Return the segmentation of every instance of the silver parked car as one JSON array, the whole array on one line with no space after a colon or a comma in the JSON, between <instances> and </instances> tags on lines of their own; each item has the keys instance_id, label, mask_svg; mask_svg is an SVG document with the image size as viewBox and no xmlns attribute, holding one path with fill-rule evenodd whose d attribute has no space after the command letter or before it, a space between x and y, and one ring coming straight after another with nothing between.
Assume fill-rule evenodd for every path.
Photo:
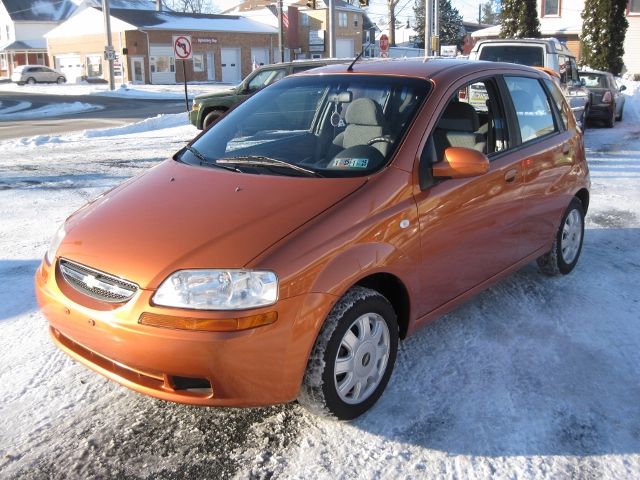
<instances>
[{"instance_id":1,"label":"silver parked car","mask_svg":"<svg viewBox=\"0 0 640 480\"><path fill-rule=\"evenodd\" d=\"M66 78L64 74L46 66L40 65L23 65L14 68L11 78L12 81L20 85L26 84L33 84L42 82L55 83L61 84L66 82Z\"/></svg>"}]
</instances>

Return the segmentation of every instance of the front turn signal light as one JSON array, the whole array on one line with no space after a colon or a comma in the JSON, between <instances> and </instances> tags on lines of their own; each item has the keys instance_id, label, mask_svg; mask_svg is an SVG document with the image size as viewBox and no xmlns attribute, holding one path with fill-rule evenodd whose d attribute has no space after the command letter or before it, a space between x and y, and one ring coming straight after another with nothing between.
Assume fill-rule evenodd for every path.
<instances>
[{"instance_id":1,"label":"front turn signal light","mask_svg":"<svg viewBox=\"0 0 640 480\"><path fill-rule=\"evenodd\" d=\"M266 313L254 315L246 317L217 319L210 319L154 314L145 312L139 318L138 323L149 326L194 331L227 332L245 330L267 325L274 323L278 317L277 312L272 311Z\"/></svg>"}]
</instances>

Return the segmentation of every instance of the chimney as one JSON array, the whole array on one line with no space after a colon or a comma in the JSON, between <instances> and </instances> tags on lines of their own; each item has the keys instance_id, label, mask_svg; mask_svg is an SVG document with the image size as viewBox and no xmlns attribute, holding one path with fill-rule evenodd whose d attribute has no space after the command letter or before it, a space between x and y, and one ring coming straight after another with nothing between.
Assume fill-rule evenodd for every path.
<instances>
[{"instance_id":1,"label":"chimney","mask_svg":"<svg viewBox=\"0 0 640 480\"><path fill-rule=\"evenodd\" d=\"M160 12L161 10L162 12L162 0L156 0L156 10Z\"/></svg>"}]
</instances>

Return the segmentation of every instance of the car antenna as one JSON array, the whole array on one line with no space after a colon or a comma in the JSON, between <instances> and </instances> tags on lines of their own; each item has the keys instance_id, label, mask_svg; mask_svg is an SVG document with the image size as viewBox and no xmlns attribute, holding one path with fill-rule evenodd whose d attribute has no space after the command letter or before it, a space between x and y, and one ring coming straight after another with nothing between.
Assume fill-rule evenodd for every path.
<instances>
[{"instance_id":1,"label":"car antenna","mask_svg":"<svg viewBox=\"0 0 640 480\"><path fill-rule=\"evenodd\" d=\"M365 51L371 44L371 42L368 42L367 45L363 46L361 51L355 58L352 63L351 63L347 69L347 71L353 71L353 67L356 62L361 58Z\"/></svg>"}]
</instances>

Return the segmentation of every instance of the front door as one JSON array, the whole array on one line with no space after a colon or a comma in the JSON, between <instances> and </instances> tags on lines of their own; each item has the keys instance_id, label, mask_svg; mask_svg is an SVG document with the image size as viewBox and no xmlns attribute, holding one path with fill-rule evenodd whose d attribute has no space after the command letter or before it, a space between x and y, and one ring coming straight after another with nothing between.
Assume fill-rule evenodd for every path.
<instances>
[{"instance_id":1,"label":"front door","mask_svg":"<svg viewBox=\"0 0 640 480\"><path fill-rule=\"evenodd\" d=\"M519 261L519 238L523 183L519 155L510 151L505 119L504 107L499 99L497 79L487 78L460 85L451 92L450 100L443 109L423 153L421 161L431 163L442 161L447 148L454 147L468 148L485 153L490 161L489 172L476 177L455 179L432 179L429 168L420 169L426 179L416 197L419 218L422 256L420 271L423 295L417 306L421 315L431 312L489 279Z\"/></svg>"},{"instance_id":2,"label":"front door","mask_svg":"<svg viewBox=\"0 0 640 480\"><path fill-rule=\"evenodd\" d=\"M145 84L144 57L130 57L131 63L131 79L132 83L137 84Z\"/></svg>"}]
</instances>

